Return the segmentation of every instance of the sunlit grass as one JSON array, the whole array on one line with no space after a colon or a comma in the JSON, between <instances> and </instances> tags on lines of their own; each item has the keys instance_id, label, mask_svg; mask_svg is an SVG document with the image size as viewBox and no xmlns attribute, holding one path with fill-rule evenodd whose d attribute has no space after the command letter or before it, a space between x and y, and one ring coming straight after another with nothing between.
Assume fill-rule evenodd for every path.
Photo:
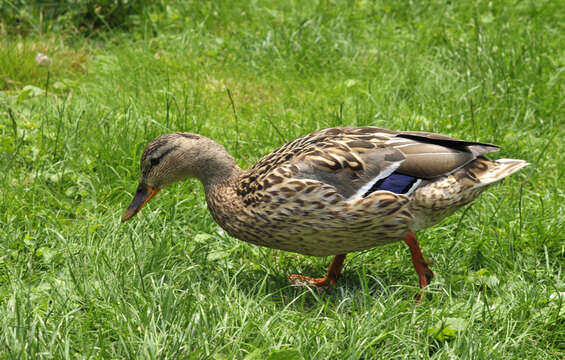
<instances>
[{"instance_id":1,"label":"sunlit grass","mask_svg":"<svg viewBox=\"0 0 565 360\"><path fill-rule=\"evenodd\" d=\"M63 33L0 39L0 269L0 354L7 358L86 358L163 357L231 359L426 358L494 358L557 359L565 357L564 210L563 34L558 25L556 5L552 2L507 4L484 2L474 5L434 1L403 6L403 2L291 2L275 3L258 1L233 4L176 2L148 25L123 33L106 33L103 38L78 40ZM137 184L139 156L148 140L167 131L198 132L223 144L243 168L285 142L314 130L337 125L372 125L401 130L435 131L456 137L502 145L497 157L526 159L532 165L483 194L472 206L419 235L424 254L437 262L433 267L436 276L423 303L416 307L417 281L406 246L399 243L348 256L340 283L326 294L289 286L288 274L322 275L329 261L251 246L223 234L208 213L201 185L193 180L164 189L133 221L121 225L120 217ZM51 67L38 67L33 59L38 50L52 57Z\"/></svg>"}]
</instances>

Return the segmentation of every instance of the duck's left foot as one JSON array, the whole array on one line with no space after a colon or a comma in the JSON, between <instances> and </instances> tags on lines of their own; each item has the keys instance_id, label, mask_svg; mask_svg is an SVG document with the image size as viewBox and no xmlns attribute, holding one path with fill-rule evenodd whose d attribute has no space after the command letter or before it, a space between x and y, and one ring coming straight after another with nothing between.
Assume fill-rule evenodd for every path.
<instances>
[{"instance_id":1,"label":"duck's left foot","mask_svg":"<svg viewBox=\"0 0 565 360\"><path fill-rule=\"evenodd\" d=\"M336 283L336 279L331 279L327 277L321 278L314 278L302 275L297 274L293 274L289 276L289 280L293 283L297 285L310 285L322 288L328 287L329 285L333 285Z\"/></svg>"},{"instance_id":2,"label":"duck's left foot","mask_svg":"<svg viewBox=\"0 0 565 360\"><path fill-rule=\"evenodd\" d=\"M409 232L404 239L410 250L412 258L413 265L419 277L420 288L422 289L426 287L430 283L434 276L433 272L429 269L428 265L434 264L434 261L424 259L422 254L416 237L414 233ZM422 295L421 292L416 298L418 303L421 301Z\"/></svg>"},{"instance_id":3,"label":"duck's left foot","mask_svg":"<svg viewBox=\"0 0 565 360\"><path fill-rule=\"evenodd\" d=\"M294 283L302 283L306 282L307 284L315 286L319 288L324 288L335 284L339 275L340 275L344 260L345 260L346 254L343 254L335 256L328 270L326 277L322 278L314 278L306 276L296 274L290 275L289 280Z\"/></svg>"}]
</instances>

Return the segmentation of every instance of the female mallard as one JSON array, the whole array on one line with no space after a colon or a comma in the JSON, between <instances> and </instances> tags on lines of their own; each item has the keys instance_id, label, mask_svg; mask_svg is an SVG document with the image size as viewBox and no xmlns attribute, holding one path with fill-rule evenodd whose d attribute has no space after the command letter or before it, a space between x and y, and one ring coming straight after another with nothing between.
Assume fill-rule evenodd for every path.
<instances>
[{"instance_id":1,"label":"female mallard","mask_svg":"<svg viewBox=\"0 0 565 360\"><path fill-rule=\"evenodd\" d=\"M130 219L163 187L179 180L195 177L203 183L209 209L216 222L232 236L257 245L315 256L336 255L325 278L314 278L294 274L291 278L306 280L317 286L333 284L340 272L346 253L404 240L409 247L413 263L423 289L431 280L433 275L422 255L414 233L437 223L474 199L491 184L517 171L528 164L524 161L508 159L490 160L482 155L499 150L498 146L484 143L464 141L433 133L393 131L375 127L341 127L322 130L300 137L265 156L248 170L242 170L220 144L200 135L188 133L174 133L161 135L149 143L141 158L141 177L135 196L122 218L122 222Z\"/></svg>"}]
</instances>

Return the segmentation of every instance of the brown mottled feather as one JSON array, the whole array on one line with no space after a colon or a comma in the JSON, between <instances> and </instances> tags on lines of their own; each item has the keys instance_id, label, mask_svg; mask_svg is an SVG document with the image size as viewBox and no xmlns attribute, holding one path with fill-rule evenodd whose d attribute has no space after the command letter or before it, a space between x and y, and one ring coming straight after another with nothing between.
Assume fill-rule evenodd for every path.
<instances>
[{"instance_id":1,"label":"brown mottled feather","mask_svg":"<svg viewBox=\"0 0 565 360\"><path fill-rule=\"evenodd\" d=\"M318 131L299 138L279 148L261 159L242 176L238 193L242 196L252 195L260 187L266 189L275 184L268 178L282 170L289 173L288 177L316 180L334 186L341 195L348 198L381 173L397 165L397 171L414 177L428 179L448 174L468 163L480 155L499 150L496 146L490 144L462 141L437 134L418 132L397 132L375 127L342 127ZM473 151L466 148L473 145Z\"/></svg>"},{"instance_id":2,"label":"brown mottled feather","mask_svg":"<svg viewBox=\"0 0 565 360\"><path fill-rule=\"evenodd\" d=\"M366 249L403 239L408 232L419 230L434 224L476 198L488 185L509 175L527 164L521 160L489 160L482 155L499 150L496 145L463 141L437 134L418 132L400 132L374 127L341 127L322 130L300 137L265 156L247 170L241 170L222 146L202 136L184 133L166 134L150 143L142 158L142 176L140 182L158 188L182 178L197 177L203 182L210 212L219 225L233 236L253 244L316 256L336 255ZM422 180L409 195L380 190L367 192L370 186L394 172L409 175Z\"/></svg>"}]
</instances>

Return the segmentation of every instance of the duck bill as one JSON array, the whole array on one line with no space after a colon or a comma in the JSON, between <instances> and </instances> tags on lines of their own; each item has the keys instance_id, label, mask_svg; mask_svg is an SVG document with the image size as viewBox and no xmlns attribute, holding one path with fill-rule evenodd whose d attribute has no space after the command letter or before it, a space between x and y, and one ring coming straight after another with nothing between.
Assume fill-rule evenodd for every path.
<instances>
[{"instance_id":1,"label":"duck bill","mask_svg":"<svg viewBox=\"0 0 565 360\"><path fill-rule=\"evenodd\" d=\"M136 191L134 198L124 213L122 217L121 221L124 222L135 216L152 197L155 196L160 189L156 187L152 187L142 183L140 183Z\"/></svg>"}]
</instances>

